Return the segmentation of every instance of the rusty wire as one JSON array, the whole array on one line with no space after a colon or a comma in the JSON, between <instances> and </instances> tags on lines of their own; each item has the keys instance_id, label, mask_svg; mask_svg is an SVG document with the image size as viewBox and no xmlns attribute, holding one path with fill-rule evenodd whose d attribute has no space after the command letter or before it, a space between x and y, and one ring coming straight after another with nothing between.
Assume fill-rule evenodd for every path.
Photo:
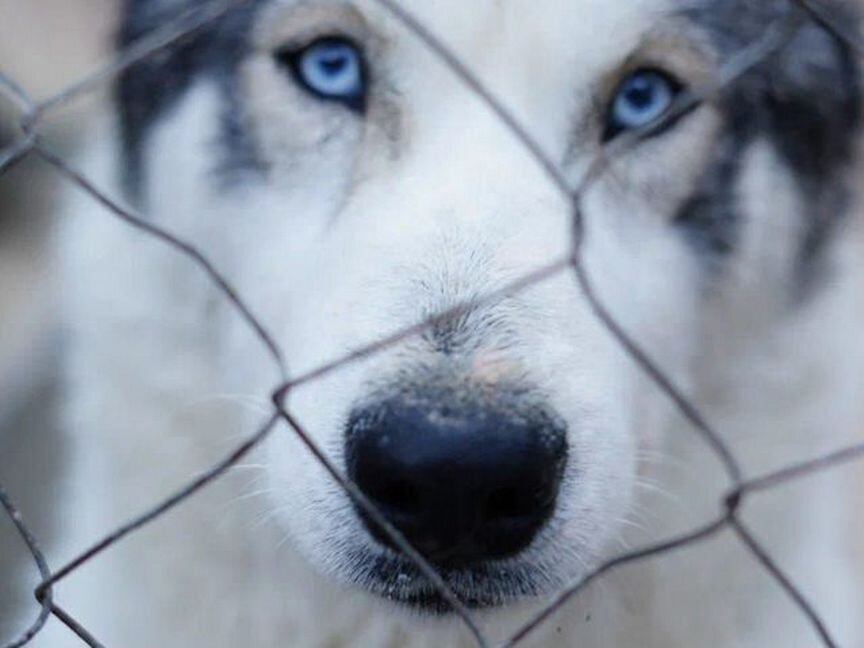
<instances>
[{"instance_id":1,"label":"rusty wire","mask_svg":"<svg viewBox=\"0 0 864 648\"><path fill-rule=\"evenodd\" d=\"M572 207L572 253L479 298L457 305L291 379L286 359L274 338L224 276L193 243L181 240L128 210L40 141L39 130L45 116L115 77L144 59L170 50L191 35L251 1L247 0L212 0L200 8L191 9L138 40L111 61L42 102L34 102L14 80L0 74L0 91L19 111L20 137L0 153L0 175L29 155L38 158L126 224L176 250L204 273L254 334L277 367L281 382L271 393L273 411L258 430L213 467L170 496L110 534L52 574L35 537L6 491L0 485L0 506L10 518L42 577L34 593L41 609L28 630L1 648L20 648L34 640L51 614L73 631L88 646L99 648L102 644L53 599L53 586L91 559L185 501L222 475L271 434L280 421L286 424L345 493L375 521L459 615L481 648L491 646L468 610L429 563L318 447L286 405L291 390L373 355L482 303L496 302L569 270L594 314L632 360L670 400L722 464L730 484L720 501L723 509L717 517L679 536L615 556L558 593L547 606L527 621L501 647L513 648L561 609L568 600L598 578L629 563L650 559L701 542L728 529L806 616L824 646L839 648L827 627L805 595L785 573L737 515L746 497L864 458L864 443L744 481L739 462L718 433L660 366L618 322L597 295L580 255L583 232L581 205L583 195L616 158L652 134L712 98L756 64L787 46L805 20L814 21L864 57L864 45L848 25L839 25L813 0L789 0L787 13L774 20L762 36L726 63L713 83L680 94L671 110L657 122L624 136L596 157L575 189L523 124L519 122L459 57L395 0L374 0L444 62L462 83L486 104Z\"/></svg>"}]
</instances>

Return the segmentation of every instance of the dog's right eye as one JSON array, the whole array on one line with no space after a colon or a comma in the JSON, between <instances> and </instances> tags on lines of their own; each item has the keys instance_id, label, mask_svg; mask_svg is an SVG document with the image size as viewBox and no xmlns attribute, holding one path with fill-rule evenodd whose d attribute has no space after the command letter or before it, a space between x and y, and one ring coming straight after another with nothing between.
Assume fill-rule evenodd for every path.
<instances>
[{"instance_id":1,"label":"dog's right eye","mask_svg":"<svg viewBox=\"0 0 864 648\"><path fill-rule=\"evenodd\" d=\"M643 128L661 119L672 107L676 97L682 91L682 85L667 73L656 69L640 69L627 76L619 86L608 110L603 140L608 141L625 131Z\"/></svg>"},{"instance_id":2,"label":"dog's right eye","mask_svg":"<svg viewBox=\"0 0 864 648\"><path fill-rule=\"evenodd\" d=\"M362 52L356 44L343 37L324 37L316 40L307 46L300 49L283 50L277 53L277 60L288 67L297 83L305 90L320 99L341 103L358 112L365 110L367 90L366 67Z\"/></svg>"}]
</instances>

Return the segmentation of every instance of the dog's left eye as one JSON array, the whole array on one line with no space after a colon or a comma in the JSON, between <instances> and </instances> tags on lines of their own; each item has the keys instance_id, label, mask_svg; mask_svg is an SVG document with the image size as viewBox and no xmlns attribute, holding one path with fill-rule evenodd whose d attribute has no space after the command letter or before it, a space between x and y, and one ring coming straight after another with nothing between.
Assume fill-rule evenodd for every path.
<instances>
[{"instance_id":1,"label":"dog's left eye","mask_svg":"<svg viewBox=\"0 0 864 648\"><path fill-rule=\"evenodd\" d=\"M650 69L634 71L621 82L609 108L603 139L607 141L625 131L645 127L657 121L668 112L681 89L680 83L662 71Z\"/></svg>"},{"instance_id":2,"label":"dog's left eye","mask_svg":"<svg viewBox=\"0 0 864 648\"><path fill-rule=\"evenodd\" d=\"M345 38L337 37L325 37L317 40L302 49L280 52L277 57L280 62L287 64L299 85L318 98L342 103L359 112L365 107L366 95L366 82L365 65L362 53L358 46Z\"/></svg>"}]
</instances>

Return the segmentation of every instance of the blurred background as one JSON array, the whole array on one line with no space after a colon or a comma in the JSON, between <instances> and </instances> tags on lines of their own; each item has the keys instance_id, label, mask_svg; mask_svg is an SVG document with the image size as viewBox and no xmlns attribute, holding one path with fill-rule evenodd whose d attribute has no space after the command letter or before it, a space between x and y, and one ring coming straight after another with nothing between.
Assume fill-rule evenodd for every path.
<instances>
[{"instance_id":1,"label":"blurred background","mask_svg":"<svg viewBox=\"0 0 864 648\"><path fill-rule=\"evenodd\" d=\"M0 177L0 476L41 541L50 546L52 509L63 461L54 419L55 366L53 354L58 334L53 330L51 271L47 251L58 185L48 169L33 161L26 161ZM95 67L106 55L113 28L116 0L0 0L0 71L15 81L36 100L49 96ZM29 582L36 582L38 576L9 519L0 514L0 639L7 639L20 630L12 626L12 610L28 602L33 595L19 589L23 569ZM58 113L47 126L45 136L56 149L73 153L77 139L86 135L84 124L99 110L105 94L86 97ZM0 96L0 149L10 144L18 137L16 108Z\"/></svg>"}]
</instances>

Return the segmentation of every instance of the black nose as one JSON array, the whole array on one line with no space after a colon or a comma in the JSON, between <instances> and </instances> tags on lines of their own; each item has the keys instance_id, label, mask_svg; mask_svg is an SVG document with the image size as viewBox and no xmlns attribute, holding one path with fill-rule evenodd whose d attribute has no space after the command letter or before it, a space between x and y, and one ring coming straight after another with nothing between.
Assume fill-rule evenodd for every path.
<instances>
[{"instance_id":1,"label":"black nose","mask_svg":"<svg viewBox=\"0 0 864 648\"><path fill-rule=\"evenodd\" d=\"M397 399L355 412L348 427L346 449L348 475L426 559L443 566L457 566L511 556L526 548L553 512L568 451L563 427L542 408L535 407L520 411L506 407L499 408L418 404ZM368 529L381 542L392 547L389 538L361 512Z\"/></svg>"}]
</instances>

